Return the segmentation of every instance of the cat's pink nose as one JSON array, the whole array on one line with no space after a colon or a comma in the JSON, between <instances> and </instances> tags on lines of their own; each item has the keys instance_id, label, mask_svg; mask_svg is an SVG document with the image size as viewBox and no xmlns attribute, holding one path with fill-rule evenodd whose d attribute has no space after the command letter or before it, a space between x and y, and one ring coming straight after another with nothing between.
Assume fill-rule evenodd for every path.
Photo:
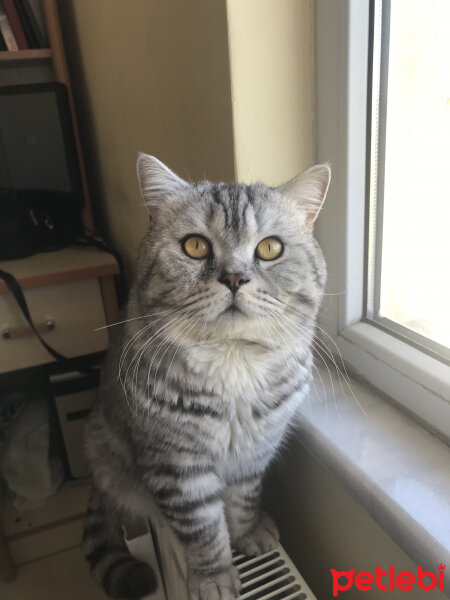
<instances>
[{"instance_id":1,"label":"cat's pink nose","mask_svg":"<svg viewBox=\"0 0 450 600\"><path fill-rule=\"evenodd\" d=\"M249 281L249 279L245 277L245 275L241 273L225 273L219 278L219 282L227 286L232 292L236 292L241 286Z\"/></svg>"}]
</instances>

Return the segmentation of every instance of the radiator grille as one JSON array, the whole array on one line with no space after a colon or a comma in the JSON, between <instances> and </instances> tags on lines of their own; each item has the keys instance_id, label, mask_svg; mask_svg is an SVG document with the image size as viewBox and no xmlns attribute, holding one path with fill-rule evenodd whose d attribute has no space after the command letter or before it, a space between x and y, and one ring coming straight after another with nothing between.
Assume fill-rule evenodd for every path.
<instances>
[{"instance_id":1,"label":"radiator grille","mask_svg":"<svg viewBox=\"0 0 450 600\"><path fill-rule=\"evenodd\" d=\"M233 563L238 569L242 584L241 593L239 600L315 600L315 597L280 545L276 550L257 557L251 558L235 553L233 557Z\"/></svg>"},{"instance_id":2,"label":"radiator grille","mask_svg":"<svg viewBox=\"0 0 450 600\"><path fill-rule=\"evenodd\" d=\"M278 545L274 550L257 557L248 557L233 551L233 564L237 567L242 584L241 593L238 600L317 600L305 581L282 547ZM168 525L161 518L153 518L152 525L158 550L167 600L188 600L188 596L186 583L187 569L183 548Z\"/></svg>"}]
</instances>

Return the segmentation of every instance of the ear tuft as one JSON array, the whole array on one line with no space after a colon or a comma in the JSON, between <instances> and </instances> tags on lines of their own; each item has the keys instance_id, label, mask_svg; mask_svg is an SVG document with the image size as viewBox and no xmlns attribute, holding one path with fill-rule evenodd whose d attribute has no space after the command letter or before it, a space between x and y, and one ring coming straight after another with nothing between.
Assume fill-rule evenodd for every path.
<instances>
[{"instance_id":1,"label":"ear tuft","mask_svg":"<svg viewBox=\"0 0 450 600\"><path fill-rule=\"evenodd\" d=\"M170 201L179 195L181 192L189 187L188 183L179 177L158 159L145 153L139 152L137 160L137 175L141 193L146 207L149 212L161 205Z\"/></svg>"},{"instance_id":2,"label":"ear tuft","mask_svg":"<svg viewBox=\"0 0 450 600\"><path fill-rule=\"evenodd\" d=\"M285 196L296 202L301 210L305 215L305 224L311 227L316 219L323 204L330 183L331 175L331 169L327 163L316 165L303 172L278 188L279 191Z\"/></svg>"}]
</instances>

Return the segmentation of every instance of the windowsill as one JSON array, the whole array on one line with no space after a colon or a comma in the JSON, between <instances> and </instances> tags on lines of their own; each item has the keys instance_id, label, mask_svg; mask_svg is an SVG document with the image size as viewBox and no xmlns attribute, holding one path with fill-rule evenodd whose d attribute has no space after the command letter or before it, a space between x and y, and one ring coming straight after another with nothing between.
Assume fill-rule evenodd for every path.
<instances>
[{"instance_id":1,"label":"windowsill","mask_svg":"<svg viewBox=\"0 0 450 600\"><path fill-rule=\"evenodd\" d=\"M349 489L375 520L387 533L417 564L434 569L439 563L450 564L450 447L391 405L370 388L352 379L351 385L361 410L344 384L345 396L331 368L333 382L325 369L320 369L321 380L317 376L308 400L303 404L299 417L302 444L327 465Z\"/></svg>"},{"instance_id":2,"label":"windowsill","mask_svg":"<svg viewBox=\"0 0 450 600\"><path fill-rule=\"evenodd\" d=\"M396 398L397 402L415 414L424 422L444 436L448 436L450 429L450 367L420 350L369 323L359 322L344 328L337 338L337 343L346 360L357 373L364 374L364 379L381 390L389 397Z\"/></svg>"}]
</instances>

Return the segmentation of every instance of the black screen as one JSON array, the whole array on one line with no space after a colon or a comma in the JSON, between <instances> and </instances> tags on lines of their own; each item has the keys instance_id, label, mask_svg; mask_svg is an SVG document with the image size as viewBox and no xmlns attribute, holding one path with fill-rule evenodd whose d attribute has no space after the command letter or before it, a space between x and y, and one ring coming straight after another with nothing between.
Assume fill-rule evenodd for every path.
<instances>
[{"instance_id":1,"label":"black screen","mask_svg":"<svg viewBox=\"0 0 450 600\"><path fill-rule=\"evenodd\" d=\"M68 214L84 205L79 168L66 87L62 84L49 83L42 84L6 87L0 87L0 186L1 190L20 193L24 192L29 196L36 192L37 197L41 197L46 191L66 204Z\"/></svg>"}]
</instances>

